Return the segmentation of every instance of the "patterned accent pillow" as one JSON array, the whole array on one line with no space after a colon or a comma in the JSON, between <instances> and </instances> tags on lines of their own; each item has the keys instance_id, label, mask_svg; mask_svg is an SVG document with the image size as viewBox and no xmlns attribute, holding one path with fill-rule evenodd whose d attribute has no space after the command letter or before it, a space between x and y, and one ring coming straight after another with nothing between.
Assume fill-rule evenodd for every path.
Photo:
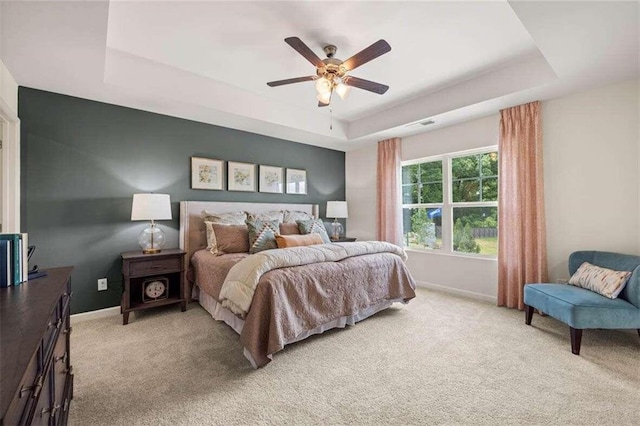
<instances>
[{"instance_id":1,"label":"patterned accent pillow","mask_svg":"<svg viewBox=\"0 0 640 426\"><path fill-rule=\"evenodd\" d=\"M232 253L249 253L249 247L248 228L246 224L240 225L230 225L205 222L206 226L212 228L212 238L215 239L215 246L209 251L215 255L220 255Z\"/></svg>"},{"instance_id":2,"label":"patterned accent pillow","mask_svg":"<svg viewBox=\"0 0 640 426\"><path fill-rule=\"evenodd\" d=\"M624 288L633 272L625 271L617 271L601 267L584 262L573 275L569 280L568 284L587 289L598 293L611 299L617 298Z\"/></svg>"},{"instance_id":3,"label":"patterned accent pillow","mask_svg":"<svg viewBox=\"0 0 640 426\"><path fill-rule=\"evenodd\" d=\"M305 212L299 211L291 211L285 210L284 213L284 218L283 222L286 223L295 223L299 220L313 220L313 216Z\"/></svg>"},{"instance_id":4,"label":"patterned accent pillow","mask_svg":"<svg viewBox=\"0 0 640 426\"><path fill-rule=\"evenodd\" d=\"M268 221L254 220L256 221L247 220L246 223L248 228L249 238L249 252L252 254L257 253L261 251L278 248L275 237L279 234L279 222L276 220Z\"/></svg>"},{"instance_id":5,"label":"patterned accent pillow","mask_svg":"<svg viewBox=\"0 0 640 426\"><path fill-rule=\"evenodd\" d=\"M301 235L302 234L319 233L324 243L330 243L330 240L323 222L321 219L316 219L312 220L299 220L297 221Z\"/></svg>"},{"instance_id":6,"label":"patterned accent pillow","mask_svg":"<svg viewBox=\"0 0 640 426\"><path fill-rule=\"evenodd\" d=\"M276 220L281 223L284 218L284 211L280 210L278 211L272 211L260 212L254 213L246 212L247 216L247 220L254 221L258 220L263 221L272 221Z\"/></svg>"}]
</instances>

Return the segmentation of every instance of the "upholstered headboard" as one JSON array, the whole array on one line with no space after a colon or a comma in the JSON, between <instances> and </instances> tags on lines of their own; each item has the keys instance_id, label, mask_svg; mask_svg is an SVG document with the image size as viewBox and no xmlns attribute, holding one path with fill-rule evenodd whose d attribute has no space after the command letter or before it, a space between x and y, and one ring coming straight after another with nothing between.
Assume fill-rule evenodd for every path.
<instances>
[{"instance_id":1,"label":"upholstered headboard","mask_svg":"<svg viewBox=\"0 0 640 426\"><path fill-rule=\"evenodd\" d=\"M180 248L186 252L184 260L185 282L185 297L191 301L191 283L187 278L187 274L190 268L190 259L194 252L206 247L206 233L204 223L201 214L203 210L215 213L224 213L242 211L255 213L276 210L280 210L303 211L313 215L315 218L319 217L318 204L301 204L267 203L229 202L197 201L180 201Z\"/></svg>"}]
</instances>

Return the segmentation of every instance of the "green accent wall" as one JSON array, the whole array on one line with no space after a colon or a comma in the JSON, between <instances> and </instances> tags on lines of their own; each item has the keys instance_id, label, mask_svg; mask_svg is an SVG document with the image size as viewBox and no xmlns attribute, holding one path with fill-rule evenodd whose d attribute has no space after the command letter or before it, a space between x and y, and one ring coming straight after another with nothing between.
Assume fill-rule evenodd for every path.
<instances>
[{"instance_id":1,"label":"green accent wall","mask_svg":"<svg viewBox=\"0 0 640 426\"><path fill-rule=\"evenodd\" d=\"M18 100L21 125L21 207L22 232L29 232L29 240L37 249L29 264L42 268L74 265L72 312L77 313L119 305L122 286L120 252L139 249L136 237L147 224L130 221L132 194L140 192L167 193L171 195L173 220L157 222L167 234L167 247L177 247L179 234L179 201L190 200L301 203L318 203L323 218L327 200L345 200L345 154L341 152L231 129L68 96L28 88L20 87ZM307 170L308 195L297 195L197 190L190 189L190 156L196 156ZM97 279L107 277L110 285L107 291L97 292Z\"/></svg>"}]
</instances>

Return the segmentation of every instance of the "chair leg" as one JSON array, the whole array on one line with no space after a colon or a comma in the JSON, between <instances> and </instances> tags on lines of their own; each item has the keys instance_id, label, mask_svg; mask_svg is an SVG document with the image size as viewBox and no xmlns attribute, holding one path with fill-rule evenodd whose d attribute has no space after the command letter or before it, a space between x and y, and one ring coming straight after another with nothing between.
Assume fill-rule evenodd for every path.
<instances>
[{"instance_id":1,"label":"chair leg","mask_svg":"<svg viewBox=\"0 0 640 426\"><path fill-rule=\"evenodd\" d=\"M637 329L638 334L640 337L640 329Z\"/></svg>"},{"instance_id":2,"label":"chair leg","mask_svg":"<svg viewBox=\"0 0 640 426\"><path fill-rule=\"evenodd\" d=\"M526 325L531 325L532 318L534 310L533 306L525 305L525 321Z\"/></svg>"},{"instance_id":3,"label":"chair leg","mask_svg":"<svg viewBox=\"0 0 640 426\"><path fill-rule=\"evenodd\" d=\"M582 334L583 329L575 329L572 327L570 327L571 345L571 349L573 354L575 355L579 355L580 351Z\"/></svg>"}]
</instances>

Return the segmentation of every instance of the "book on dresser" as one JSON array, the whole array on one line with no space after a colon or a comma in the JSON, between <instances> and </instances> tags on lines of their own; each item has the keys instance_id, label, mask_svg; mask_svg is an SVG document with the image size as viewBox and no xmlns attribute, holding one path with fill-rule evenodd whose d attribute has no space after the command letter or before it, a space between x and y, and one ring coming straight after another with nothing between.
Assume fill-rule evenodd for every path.
<instances>
[{"instance_id":1,"label":"book on dresser","mask_svg":"<svg viewBox=\"0 0 640 426\"><path fill-rule=\"evenodd\" d=\"M0 233L0 287L6 287L14 285L18 285L28 280L28 235L25 233Z\"/></svg>"},{"instance_id":2,"label":"book on dresser","mask_svg":"<svg viewBox=\"0 0 640 426\"><path fill-rule=\"evenodd\" d=\"M47 269L47 276L32 280L20 286L12 286L0 289L0 375L2 382L0 389L0 425L28 425L35 424L62 425L66 424L71 401L73 397L73 369L71 364L70 343L70 313L71 287L70 278L72 267Z\"/></svg>"}]
</instances>

